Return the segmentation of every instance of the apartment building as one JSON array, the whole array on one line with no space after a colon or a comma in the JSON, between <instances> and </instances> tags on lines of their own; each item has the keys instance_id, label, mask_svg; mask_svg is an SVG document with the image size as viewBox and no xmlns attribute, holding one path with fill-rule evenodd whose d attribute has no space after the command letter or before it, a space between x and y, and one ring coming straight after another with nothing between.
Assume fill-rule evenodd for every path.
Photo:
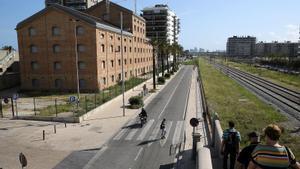
<instances>
[{"instance_id":1,"label":"apartment building","mask_svg":"<svg viewBox=\"0 0 300 169\"><path fill-rule=\"evenodd\" d=\"M178 38L180 30L180 21L179 19L174 12L169 9L168 5L158 4L153 7L147 7L142 10L142 16L145 18L146 22L146 27L147 37L151 39L156 39L164 41L166 41L170 44L172 44L176 42L178 42Z\"/></svg>"},{"instance_id":2,"label":"apartment building","mask_svg":"<svg viewBox=\"0 0 300 169\"><path fill-rule=\"evenodd\" d=\"M124 73L125 79L135 76L139 76L152 70L152 48L145 36L144 22L143 19L135 15L130 11L122 7L117 7L125 12L124 23L127 27L123 34L122 39L120 27L115 25L120 25L120 19L113 20L109 23L96 15L98 10L102 8L102 4L85 13L63 6L57 4L53 4L19 23L16 28L17 32L20 57L21 87L24 90L48 90L75 91L77 87L76 66L79 70L79 82L81 91L98 91L118 83L121 78L121 65L122 61L121 54L121 42L123 39ZM120 12L111 7L110 18L113 18ZM130 26L126 18L132 18L131 26L132 30L127 28ZM76 65L76 52L78 55L78 65ZM112 7L116 5L111 3ZM95 12L93 17L93 10Z\"/></svg>"},{"instance_id":3,"label":"apartment building","mask_svg":"<svg viewBox=\"0 0 300 169\"><path fill-rule=\"evenodd\" d=\"M226 49L227 56L234 57L250 57L255 55L255 51L256 37L247 36L237 37L239 36L234 36L229 38L228 37Z\"/></svg>"},{"instance_id":4,"label":"apartment building","mask_svg":"<svg viewBox=\"0 0 300 169\"><path fill-rule=\"evenodd\" d=\"M298 47L299 43L294 43L289 41L285 42L280 42L274 41L276 42L260 42L256 44L256 56L261 57L262 57L274 54L289 57L297 57L298 53Z\"/></svg>"},{"instance_id":5,"label":"apartment building","mask_svg":"<svg viewBox=\"0 0 300 169\"><path fill-rule=\"evenodd\" d=\"M52 4L58 4L66 6L80 11L83 11L87 9L101 1L102 0L45 0L45 5L48 6Z\"/></svg>"}]
</instances>

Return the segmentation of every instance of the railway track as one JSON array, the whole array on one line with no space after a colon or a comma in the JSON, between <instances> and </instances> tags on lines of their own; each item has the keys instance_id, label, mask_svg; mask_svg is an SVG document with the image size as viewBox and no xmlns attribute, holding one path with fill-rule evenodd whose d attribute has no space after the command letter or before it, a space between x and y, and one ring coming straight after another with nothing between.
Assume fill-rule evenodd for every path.
<instances>
[{"instance_id":1,"label":"railway track","mask_svg":"<svg viewBox=\"0 0 300 169\"><path fill-rule=\"evenodd\" d=\"M300 93L281 86L261 78L245 72L243 71L220 64L214 64L214 66L222 72L226 74L240 83L258 95L274 105L284 112L290 115L296 119L300 122Z\"/></svg>"}]
</instances>

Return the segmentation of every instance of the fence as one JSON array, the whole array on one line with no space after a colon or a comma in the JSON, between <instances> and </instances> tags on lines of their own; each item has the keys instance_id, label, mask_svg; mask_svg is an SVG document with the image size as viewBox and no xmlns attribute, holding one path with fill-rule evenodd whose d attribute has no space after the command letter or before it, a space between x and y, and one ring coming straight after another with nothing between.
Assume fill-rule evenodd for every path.
<instances>
[{"instance_id":1,"label":"fence","mask_svg":"<svg viewBox=\"0 0 300 169\"><path fill-rule=\"evenodd\" d=\"M73 103L69 101L72 94L64 95L46 96L42 96L34 97L36 96L28 97L23 97L15 99L11 98L1 98L0 111L0 117L12 118L25 117L58 117L60 118L79 117L88 112L105 103L114 98L122 93L122 83L117 84L97 93L87 93L81 94L80 101L77 107L77 102ZM145 76L137 78L135 77L130 79L125 82L125 91L127 91L138 85L151 78L151 74L146 74Z\"/></svg>"}]
</instances>

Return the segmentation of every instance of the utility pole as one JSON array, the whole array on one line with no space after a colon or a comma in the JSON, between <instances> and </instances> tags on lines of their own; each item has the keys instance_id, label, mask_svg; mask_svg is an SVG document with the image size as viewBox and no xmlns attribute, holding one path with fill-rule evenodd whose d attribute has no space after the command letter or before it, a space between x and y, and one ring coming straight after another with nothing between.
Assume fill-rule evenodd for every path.
<instances>
[{"instance_id":1,"label":"utility pole","mask_svg":"<svg viewBox=\"0 0 300 169\"><path fill-rule=\"evenodd\" d=\"M137 13L137 0L134 0L134 3L135 9L134 10L136 15Z\"/></svg>"},{"instance_id":2,"label":"utility pole","mask_svg":"<svg viewBox=\"0 0 300 169\"><path fill-rule=\"evenodd\" d=\"M124 63L123 48L123 12L120 12L120 16L121 24L120 26L121 30L121 57L122 63L121 61L122 65L122 91L123 107L122 105L123 109L123 116L125 116L125 97L124 93L125 91L124 76Z\"/></svg>"}]
</instances>

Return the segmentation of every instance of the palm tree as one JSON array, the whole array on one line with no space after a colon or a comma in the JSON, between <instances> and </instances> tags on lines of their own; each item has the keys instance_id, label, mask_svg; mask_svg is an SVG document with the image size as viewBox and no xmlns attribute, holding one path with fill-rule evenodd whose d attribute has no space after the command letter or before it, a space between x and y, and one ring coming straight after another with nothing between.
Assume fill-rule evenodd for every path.
<instances>
[{"instance_id":1,"label":"palm tree","mask_svg":"<svg viewBox=\"0 0 300 169\"><path fill-rule=\"evenodd\" d=\"M156 55L158 55L158 40L156 39L151 39L151 40L150 42L154 49L153 52L153 59L152 57L153 63L153 71L152 69L153 77L153 88L155 91L156 87Z\"/></svg>"}]
</instances>

